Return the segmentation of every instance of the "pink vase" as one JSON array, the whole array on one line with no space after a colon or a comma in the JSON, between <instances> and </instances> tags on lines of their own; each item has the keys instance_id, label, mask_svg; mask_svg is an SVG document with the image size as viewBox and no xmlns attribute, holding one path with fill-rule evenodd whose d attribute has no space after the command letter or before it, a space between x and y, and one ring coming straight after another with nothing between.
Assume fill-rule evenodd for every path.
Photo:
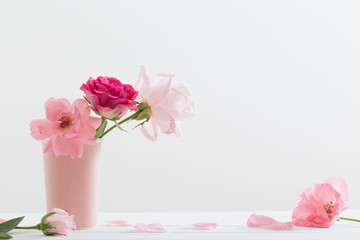
<instances>
[{"instance_id":1,"label":"pink vase","mask_svg":"<svg viewBox=\"0 0 360 240\"><path fill-rule=\"evenodd\" d=\"M66 210L68 210L70 215L74 215L74 218L77 228L88 228L95 227L97 222L99 191L100 159L101 144L102 140L98 140L94 145L84 145L83 157L74 159L69 156L55 156L54 151L43 154L44 164L47 210L49 212L53 208L60 208ZM43 149L47 143L43 142Z\"/></svg>"}]
</instances>

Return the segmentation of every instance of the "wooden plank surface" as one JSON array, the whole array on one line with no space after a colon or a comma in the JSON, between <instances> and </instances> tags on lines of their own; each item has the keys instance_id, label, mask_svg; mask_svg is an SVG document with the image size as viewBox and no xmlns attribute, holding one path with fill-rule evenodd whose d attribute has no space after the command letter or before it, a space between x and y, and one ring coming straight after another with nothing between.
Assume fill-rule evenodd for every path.
<instances>
[{"instance_id":1,"label":"wooden plank surface","mask_svg":"<svg viewBox=\"0 0 360 240\"><path fill-rule=\"evenodd\" d=\"M138 240L142 239L147 240L169 240L174 239L179 240L183 239L196 240L223 240L246 239L319 239L330 240L334 239L351 240L360 240L360 223L344 221L338 222L329 229L309 228L296 228L291 231L276 231L260 229L251 229L246 227L246 222L251 213L249 212L198 212L176 213L167 213L101 213L99 216L99 223L97 227L92 229L83 229L74 231L66 237L56 237L56 240L78 240L82 239L95 240L119 239ZM156 222L164 225L169 231L169 233L144 233L138 232L132 227L109 227L105 226L106 222L110 220L126 220L132 223L143 223L147 224ZM26 217L21 225L24 226L37 224L43 214L39 213L28 213L24 214L16 213L0 213L0 218L8 219L14 217L25 215ZM49 237L43 236L40 231L32 230L14 230L9 233L14 236L14 239L49 239ZM188 226L198 222L214 222L218 223L218 227L213 230L190 230ZM289 221L291 218L291 212L257 212L255 213L271 216L281 221ZM343 213L344 217L360 218L360 211L347 211Z\"/></svg>"}]
</instances>

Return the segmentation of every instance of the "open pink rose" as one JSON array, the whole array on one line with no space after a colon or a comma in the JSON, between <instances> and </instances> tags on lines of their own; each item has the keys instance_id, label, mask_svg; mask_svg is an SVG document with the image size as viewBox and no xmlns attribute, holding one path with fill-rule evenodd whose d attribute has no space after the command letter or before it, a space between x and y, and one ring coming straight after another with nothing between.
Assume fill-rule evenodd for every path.
<instances>
[{"instance_id":1,"label":"open pink rose","mask_svg":"<svg viewBox=\"0 0 360 240\"><path fill-rule=\"evenodd\" d=\"M43 217L41 222L42 226L48 226L43 228L42 230L45 235L66 235L74 229L76 229L76 226L74 220L73 221L74 216L69 216L67 212L61 209L57 208L53 208L52 211Z\"/></svg>"},{"instance_id":2,"label":"open pink rose","mask_svg":"<svg viewBox=\"0 0 360 240\"><path fill-rule=\"evenodd\" d=\"M169 74L156 74L151 78L145 66L141 66L139 76L135 88L139 90L139 95L137 99L140 102L144 102L151 108L151 116L149 121L144 124L141 129L144 136L153 141L156 140L158 133L158 127L165 134L174 134L178 136L180 135L179 121L190 119L195 116L194 108L194 104L190 98L190 94L187 88L182 84L173 81L173 75Z\"/></svg>"},{"instance_id":3,"label":"open pink rose","mask_svg":"<svg viewBox=\"0 0 360 240\"><path fill-rule=\"evenodd\" d=\"M136 111L137 107L135 100L138 94L131 85L127 84L122 84L118 79L110 77L99 76L99 77L95 79L91 78L84 84L83 83L80 89L85 93L87 97L91 102L92 107L101 115L111 120L119 119L127 113L129 109Z\"/></svg>"},{"instance_id":4,"label":"open pink rose","mask_svg":"<svg viewBox=\"0 0 360 240\"><path fill-rule=\"evenodd\" d=\"M321 184L317 184L312 188L306 189L298 199L298 206L294 209L292 217L293 221L296 226L310 227L327 228L331 226L339 216L344 209L345 211L345 205L347 202L349 197L348 196L347 184L343 179L339 178L330 178Z\"/></svg>"},{"instance_id":5,"label":"open pink rose","mask_svg":"<svg viewBox=\"0 0 360 240\"><path fill-rule=\"evenodd\" d=\"M51 98L45 103L46 119L37 119L32 121L30 125L32 138L33 137L38 140L42 140L49 139L43 153L54 151L56 156L63 155L69 155L73 158L80 158L83 153L83 144L93 144L96 140L95 136L96 130L102 122L100 118L90 116L91 109L86 101L82 99L77 99L72 105L66 98L57 99Z\"/></svg>"}]
</instances>

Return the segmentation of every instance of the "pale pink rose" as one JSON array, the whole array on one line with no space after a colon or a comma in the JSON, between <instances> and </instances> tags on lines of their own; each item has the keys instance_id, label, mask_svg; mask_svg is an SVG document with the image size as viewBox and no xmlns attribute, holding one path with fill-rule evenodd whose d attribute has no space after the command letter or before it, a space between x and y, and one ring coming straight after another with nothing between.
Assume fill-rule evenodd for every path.
<instances>
[{"instance_id":1,"label":"pale pink rose","mask_svg":"<svg viewBox=\"0 0 360 240\"><path fill-rule=\"evenodd\" d=\"M251 228L260 228L274 230L289 230L293 229L294 225L294 223L292 222L281 222L277 221L272 218L262 215L252 214L249 218L247 222L247 226Z\"/></svg>"},{"instance_id":2,"label":"pale pink rose","mask_svg":"<svg viewBox=\"0 0 360 240\"><path fill-rule=\"evenodd\" d=\"M92 107L101 115L111 120L115 120L120 118L126 114L129 109L136 111L137 107L135 100L138 94L131 85L121 83L118 79L110 77L99 76L95 79L91 78L84 84L83 83L80 89L85 93L87 97L91 102Z\"/></svg>"},{"instance_id":3,"label":"pale pink rose","mask_svg":"<svg viewBox=\"0 0 360 240\"><path fill-rule=\"evenodd\" d=\"M96 140L95 136L96 130L102 122L100 118L90 116L91 109L86 101L82 99L77 99L70 106L70 102L64 98L59 99L51 98L45 103L46 119L37 119L32 121L30 125L31 131L31 136L38 140L42 140L49 139L43 153L54 151L56 156L63 155L69 155L73 158L80 158L83 153L83 144L93 144Z\"/></svg>"},{"instance_id":4,"label":"pale pink rose","mask_svg":"<svg viewBox=\"0 0 360 240\"><path fill-rule=\"evenodd\" d=\"M327 228L331 226L339 216L344 209L345 211L345 205L348 200L348 195L347 184L343 179L339 178L330 178L321 184L317 184L312 188L306 189L298 199L298 206L294 209L292 217L293 221L296 226L310 227Z\"/></svg>"},{"instance_id":5,"label":"pale pink rose","mask_svg":"<svg viewBox=\"0 0 360 240\"><path fill-rule=\"evenodd\" d=\"M185 120L195 117L194 104L191 99L188 89L182 84L173 81L173 75L169 74L156 74L151 77L148 72L145 66L142 65L135 88L140 92L136 101L147 103L151 110L151 116L149 121L142 125L141 130L145 137L153 141L156 140L158 133L158 127L164 134L174 134L178 136L180 135L180 131L179 122Z\"/></svg>"},{"instance_id":6,"label":"pale pink rose","mask_svg":"<svg viewBox=\"0 0 360 240\"><path fill-rule=\"evenodd\" d=\"M76 226L74 220L73 221L74 216L69 216L67 212L61 209L57 208L53 208L52 211L43 217L41 223L43 227L45 225L44 224L49 226L43 228L42 230L45 235L66 235L74 229L76 229Z\"/></svg>"}]
</instances>

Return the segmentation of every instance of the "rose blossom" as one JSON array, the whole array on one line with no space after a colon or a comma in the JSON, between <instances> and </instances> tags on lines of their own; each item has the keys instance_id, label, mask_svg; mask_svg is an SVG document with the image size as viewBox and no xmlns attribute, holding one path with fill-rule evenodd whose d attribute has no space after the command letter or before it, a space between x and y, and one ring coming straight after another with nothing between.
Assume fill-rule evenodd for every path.
<instances>
[{"instance_id":1,"label":"rose blossom","mask_svg":"<svg viewBox=\"0 0 360 240\"><path fill-rule=\"evenodd\" d=\"M46 119L37 119L32 121L30 125L31 131L31 136L38 140L42 140L49 139L43 153L54 151L56 156L69 154L73 158L80 158L83 153L83 144L93 144L96 140L95 136L96 130L102 122L100 118L90 116L91 109L86 101L82 99L76 99L72 105L66 98L57 99L51 98L45 103Z\"/></svg>"},{"instance_id":2,"label":"rose blossom","mask_svg":"<svg viewBox=\"0 0 360 240\"><path fill-rule=\"evenodd\" d=\"M349 197L348 196L347 184L343 179L339 178L330 178L321 184L317 184L312 188L306 189L298 199L298 206L294 209L292 217L293 221L296 226L311 227L327 228L331 226L339 216L344 209L345 211L345 205L347 202Z\"/></svg>"},{"instance_id":3,"label":"rose blossom","mask_svg":"<svg viewBox=\"0 0 360 240\"><path fill-rule=\"evenodd\" d=\"M51 212L43 217L41 221L41 225L43 225L48 226L43 229L42 230L45 235L65 235L67 234L74 229L76 229L76 226L74 220L73 221L74 216L69 216L67 212L61 209L57 208L53 208Z\"/></svg>"},{"instance_id":4,"label":"rose blossom","mask_svg":"<svg viewBox=\"0 0 360 240\"><path fill-rule=\"evenodd\" d=\"M107 119L114 120L119 119L126 114L129 109L136 111L137 109L135 99L138 94L131 85L127 84L122 84L118 79L110 77L100 76L95 79L91 78L84 85L83 83L80 89L85 93L87 97L90 101L93 108L102 116L106 117Z\"/></svg>"},{"instance_id":5,"label":"rose blossom","mask_svg":"<svg viewBox=\"0 0 360 240\"><path fill-rule=\"evenodd\" d=\"M194 108L194 104L191 99L188 89L182 84L173 81L173 75L169 74L156 74L152 77L148 74L146 67L142 65L136 85L136 87L139 91L139 95L137 99L140 102L146 103L149 108L150 108L151 114L149 121L143 124L141 130L144 136L153 141L156 140L158 133L158 127L165 134L174 134L178 136L180 135L179 121L190 119L195 116Z\"/></svg>"}]
</instances>

